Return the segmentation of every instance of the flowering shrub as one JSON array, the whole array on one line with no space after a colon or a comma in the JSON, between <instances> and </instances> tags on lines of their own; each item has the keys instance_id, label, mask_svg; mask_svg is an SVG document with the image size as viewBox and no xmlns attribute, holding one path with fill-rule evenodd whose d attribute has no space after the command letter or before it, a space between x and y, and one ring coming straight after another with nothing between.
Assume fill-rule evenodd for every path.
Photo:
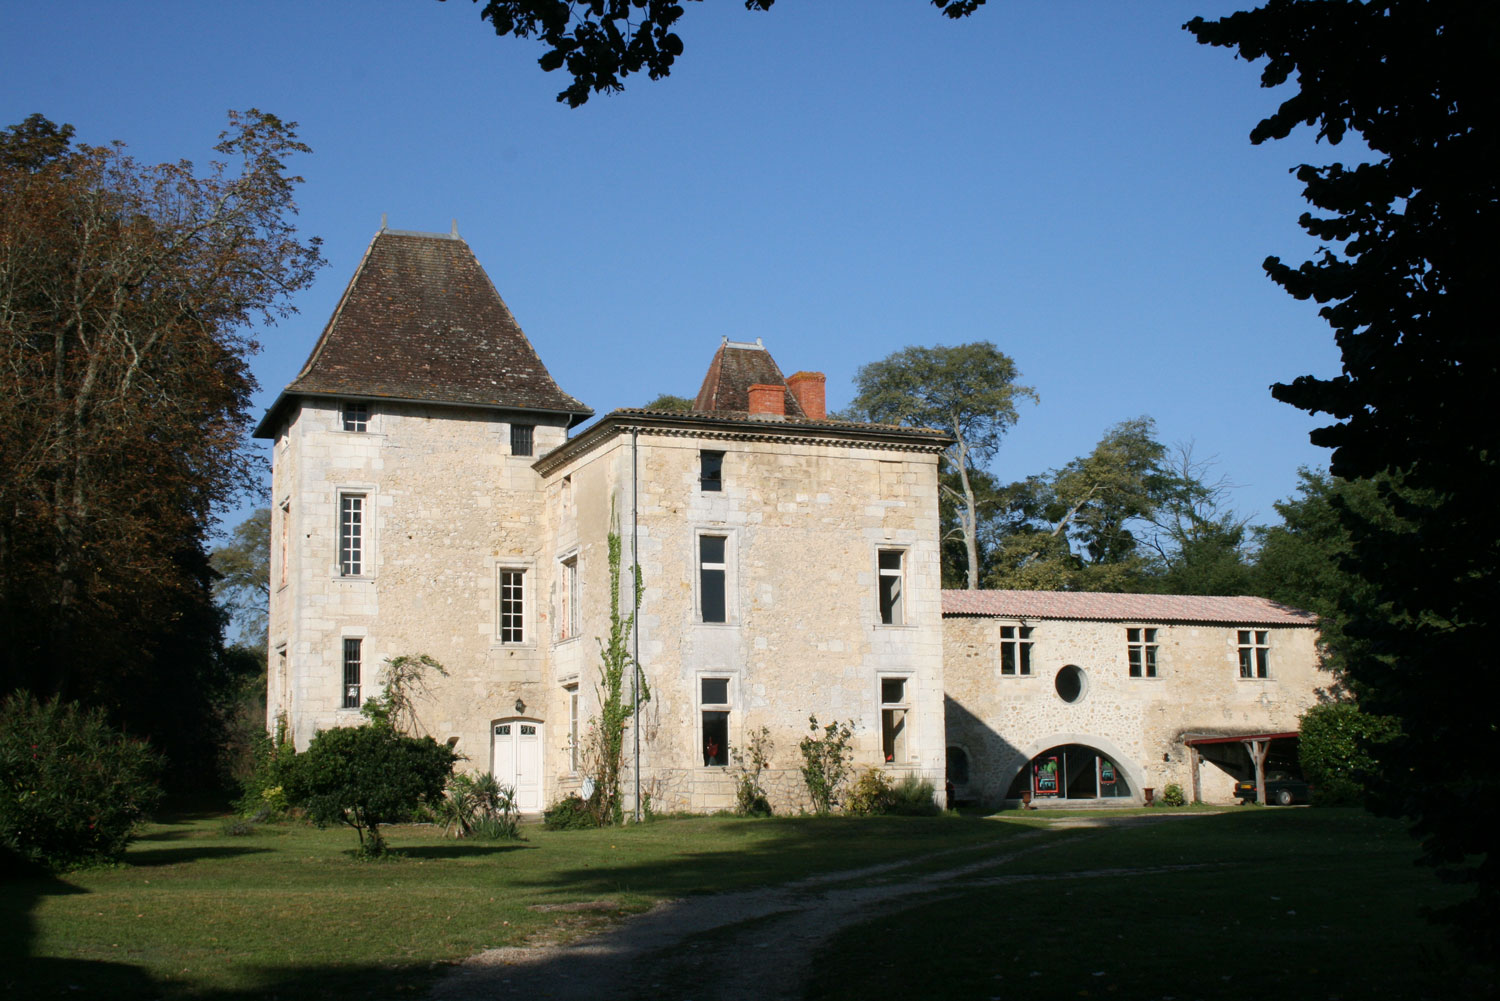
<instances>
[{"instance_id":1,"label":"flowering shrub","mask_svg":"<svg viewBox=\"0 0 1500 1001\"><path fill-rule=\"evenodd\" d=\"M38 702L27 692L16 692L0 703L0 844L32 863L56 870L119 860L138 822L161 797L155 781L161 765L160 757L143 741L126 737L108 725L102 710L86 710L75 703Z\"/></svg>"}]
</instances>

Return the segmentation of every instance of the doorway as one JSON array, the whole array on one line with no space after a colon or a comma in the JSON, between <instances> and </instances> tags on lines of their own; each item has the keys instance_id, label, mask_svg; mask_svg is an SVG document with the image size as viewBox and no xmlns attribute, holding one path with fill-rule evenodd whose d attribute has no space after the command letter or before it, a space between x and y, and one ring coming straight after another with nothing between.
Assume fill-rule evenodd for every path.
<instances>
[{"instance_id":1,"label":"doorway","mask_svg":"<svg viewBox=\"0 0 1500 1001\"><path fill-rule=\"evenodd\" d=\"M1049 748L1032 758L1015 779L1008 793L1008 798L1019 799L1025 791L1030 791L1033 801L1133 798L1133 794L1123 770L1115 760L1096 748L1081 744L1067 744Z\"/></svg>"},{"instance_id":2,"label":"doorway","mask_svg":"<svg viewBox=\"0 0 1500 1001\"><path fill-rule=\"evenodd\" d=\"M498 783L513 787L516 806L523 812L536 812L542 809L541 754L542 743L541 734L543 725L540 721L529 719L511 719L495 723L492 728L491 771Z\"/></svg>"}]
</instances>

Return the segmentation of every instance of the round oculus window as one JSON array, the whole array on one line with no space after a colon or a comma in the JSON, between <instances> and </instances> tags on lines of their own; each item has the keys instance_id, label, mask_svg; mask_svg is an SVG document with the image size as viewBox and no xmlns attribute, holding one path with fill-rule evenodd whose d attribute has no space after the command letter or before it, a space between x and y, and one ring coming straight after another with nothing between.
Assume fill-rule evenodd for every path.
<instances>
[{"instance_id":1,"label":"round oculus window","mask_svg":"<svg viewBox=\"0 0 1500 1001\"><path fill-rule=\"evenodd\" d=\"M1066 665L1058 671L1055 681L1055 689L1059 697L1064 701L1071 704L1081 701L1087 691L1087 676L1081 668L1075 665Z\"/></svg>"}]
</instances>

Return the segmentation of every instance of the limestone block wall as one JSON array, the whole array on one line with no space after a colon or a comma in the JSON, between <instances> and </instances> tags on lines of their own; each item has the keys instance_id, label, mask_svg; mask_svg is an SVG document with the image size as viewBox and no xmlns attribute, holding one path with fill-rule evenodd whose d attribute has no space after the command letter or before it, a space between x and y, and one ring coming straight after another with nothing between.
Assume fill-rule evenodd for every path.
<instances>
[{"instance_id":1,"label":"limestone block wall","mask_svg":"<svg viewBox=\"0 0 1500 1001\"><path fill-rule=\"evenodd\" d=\"M1173 781L1191 794L1193 780L1184 735L1295 731L1300 713L1316 702L1316 690L1330 682L1318 663L1315 628L1253 626L1270 634L1269 678L1240 679L1236 630L1247 625L1226 624L1032 620L1031 677L1001 675L1000 628L1020 621L976 616L948 616L943 627L948 745L962 749L969 759L970 780L958 794L992 804L1005 797L1015 777L1032 757L1051 747L1073 743L1093 746L1121 768L1136 798L1144 787L1162 788ZM1130 678L1125 630L1133 626L1157 629L1157 678ZM1232 801L1233 775L1218 765L1204 763L1198 776L1205 801ZM1081 668L1085 678L1082 696L1070 704L1057 693L1057 673L1068 664Z\"/></svg>"},{"instance_id":2,"label":"limestone block wall","mask_svg":"<svg viewBox=\"0 0 1500 1001\"><path fill-rule=\"evenodd\" d=\"M584 715L596 713L597 637L608 630L607 568L603 553L611 502L619 517L628 567L633 528L645 585L640 624L641 661L652 695L641 718L642 781L655 809L706 811L732 807L735 778L752 732L766 726L774 748L765 783L778 810L803 807L798 746L812 716L854 721L856 764L919 774L941 786L943 766L943 683L935 453L878 449L861 443L799 440L793 433L747 436L649 432L617 435L547 474L549 503L561 504L561 480L570 479L576 522L548 543L556 554L576 545L584 582L584 642L566 666L559 643L552 679L560 694L569 678L578 678ZM726 623L702 622L698 540L706 534L725 538ZM729 745L726 765L704 764L703 679L726 681ZM882 763L881 679L902 678L907 732L901 760ZM880 624L877 555L883 549L902 553L903 624ZM722 491L704 491L700 481L700 451L723 451ZM550 787L566 791L576 779L563 772L561 754L550 772Z\"/></svg>"},{"instance_id":3,"label":"limestone block wall","mask_svg":"<svg viewBox=\"0 0 1500 1001\"><path fill-rule=\"evenodd\" d=\"M358 709L343 708L343 639L361 639L362 697L379 692L381 664L389 657L425 653L447 666L448 678L431 677L419 711L424 730L441 740L453 739L472 767L489 768L489 723L516 714L514 702L545 708L546 611L539 599L550 586L548 561L538 558L544 502L532 457L510 455L510 422L535 424L535 453L541 454L566 440L563 418L524 413L405 404L374 404L366 432L341 431L338 400L305 399L289 421L284 447L278 440L273 467L273 548L287 525L287 584L280 586L274 550L270 634L272 715L284 711L298 747L304 747L318 729L359 723ZM342 576L338 563L339 502L345 492L365 497L365 568L359 576ZM501 567L525 571L526 619L523 642L502 643L497 629L498 576Z\"/></svg>"}]
</instances>

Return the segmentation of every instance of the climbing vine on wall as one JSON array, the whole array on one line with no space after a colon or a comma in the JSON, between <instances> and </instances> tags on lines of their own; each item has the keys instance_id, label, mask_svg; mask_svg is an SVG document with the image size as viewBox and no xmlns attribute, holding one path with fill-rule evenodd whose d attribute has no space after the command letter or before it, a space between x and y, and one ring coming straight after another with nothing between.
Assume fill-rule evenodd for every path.
<instances>
[{"instance_id":1,"label":"climbing vine on wall","mask_svg":"<svg viewBox=\"0 0 1500 1001\"><path fill-rule=\"evenodd\" d=\"M620 823L623 819L621 783L625 745L625 727L635 710L633 699L628 701L627 675L636 665L629 643L644 587L637 567L633 574L634 593L629 614L622 613L620 605L622 554L622 538L617 530L609 533L607 538L610 591L610 628L608 638L598 640L600 651L599 716L591 722L594 746L586 757L585 769L594 784L588 807L599 823ZM639 702L649 701L650 693L643 675L636 671L640 687Z\"/></svg>"}]
</instances>

